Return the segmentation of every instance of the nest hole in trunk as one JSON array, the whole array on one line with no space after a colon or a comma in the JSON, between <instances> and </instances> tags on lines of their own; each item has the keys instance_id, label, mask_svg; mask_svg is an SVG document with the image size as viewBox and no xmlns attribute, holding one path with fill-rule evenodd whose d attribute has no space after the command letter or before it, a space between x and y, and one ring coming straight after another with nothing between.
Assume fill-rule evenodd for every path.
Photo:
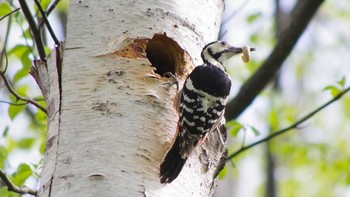
<instances>
[{"instance_id":1,"label":"nest hole in trunk","mask_svg":"<svg viewBox=\"0 0 350 197\"><path fill-rule=\"evenodd\" d=\"M185 50L181 48L177 42L170 38L165 34L160 34L158 33L153 36L153 38L148 41L146 45L146 56L149 60L155 69L155 73L159 74L160 76L164 76L165 73L170 72L177 75L178 78L182 79L186 77L194 68L191 57L189 55Z\"/></svg>"}]
</instances>

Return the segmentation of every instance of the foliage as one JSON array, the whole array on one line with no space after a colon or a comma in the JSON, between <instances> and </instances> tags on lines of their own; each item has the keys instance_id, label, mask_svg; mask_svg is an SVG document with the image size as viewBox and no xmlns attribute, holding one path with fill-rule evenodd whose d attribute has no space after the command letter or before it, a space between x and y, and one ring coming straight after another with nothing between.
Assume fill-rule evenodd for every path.
<instances>
[{"instance_id":1,"label":"foliage","mask_svg":"<svg viewBox=\"0 0 350 197\"><path fill-rule=\"evenodd\" d=\"M283 67L273 84L264 91L239 119L227 123L228 130L233 138L229 150L229 156L246 146L292 124L306 113L315 109L327 101L335 97L349 86L348 79L350 68L344 55L345 45L350 39L346 30L339 27L350 22L349 14L344 11L344 3L348 6L349 2L342 1L338 4L328 2L324 4L311 26L303 36ZM349 165L350 146L348 145L349 137L349 126L348 121L350 105L350 99L347 95L323 111L318 113L300 126L268 142L275 165L274 174L277 196L344 196L349 187L350 172ZM241 41L257 48L257 52L252 54L253 66L248 64L246 70L239 69L231 70L233 80L245 80L235 76L244 75L246 79L254 72L264 58L260 55L265 53L266 48L274 46L276 41L273 37L275 33L275 25L269 25L276 15L271 15L271 11L261 11L264 9L251 9L245 8L245 14L241 13L246 20L246 37L246 41ZM258 187L257 174L251 174L244 178L246 172L242 172L246 161L252 158L260 160L255 165L263 174L268 175L265 169L268 164L265 157L267 149L265 145L260 145L248 151L233 158L235 179L244 179L248 180L246 184L240 182L244 189L255 190L255 196L272 196L272 194L264 194L267 184L263 181ZM259 133L247 132L246 125L253 125ZM222 175L229 179L230 169L226 169ZM325 33L332 34L332 39L325 39ZM226 35L233 35L228 28ZM247 3L246 7L252 5ZM236 22L240 19L234 18ZM230 168L230 164L225 167ZM238 190L242 188L234 188Z\"/></svg>"},{"instance_id":2,"label":"foliage","mask_svg":"<svg viewBox=\"0 0 350 197\"><path fill-rule=\"evenodd\" d=\"M45 113L27 102L20 99L16 96L7 91L7 87L2 87L0 95L0 168L4 170L12 182L16 185L21 186L26 185L32 188L36 188L37 183L41 169L42 161L42 157L44 153L46 142L47 118ZM37 58L38 55L34 39L27 22L19 6L13 1L0 2L0 16L1 32L4 37L0 37L0 71L4 73L8 78L11 85L16 93L22 97L29 98L45 107L45 102L40 90L35 81L29 74L32 64L32 60ZM21 196L13 192L9 192L3 184L0 184L0 196ZM45 11L53 5L53 0L45 0L40 2ZM56 10L66 12L69 1L62 1ZM38 24L42 20L40 14L33 14ZM31 13L38 12L38 7L31 4ZM3 78L0 76L0 84L3 85ZM53 46L46 46L47 50Z\"/></svg>"}]
</instances>

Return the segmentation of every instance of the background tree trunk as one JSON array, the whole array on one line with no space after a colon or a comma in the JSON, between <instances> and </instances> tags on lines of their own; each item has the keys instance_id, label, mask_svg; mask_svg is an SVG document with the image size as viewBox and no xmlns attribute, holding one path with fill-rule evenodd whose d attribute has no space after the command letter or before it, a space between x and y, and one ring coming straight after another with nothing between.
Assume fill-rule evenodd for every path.
<instances>
[{"instance_id":1,"label":"background tree trunk","mask_svg":"<svg viewBox=\"0 0 350 197\"><path fill-rule=\"evenodd\" d=\"M45 95L49 110L49 131L40 191L40 196L210 196L213 192L217 175L223 166L227 152L224 144L219 139L218 132L212 133L208 140L192 154L179 177L172 184L164 185L159 183L159 166L174 137L177 117L172 105L177 88L160 85L167 80L160 75L167 71L176 72L182 82L193 67L192 62L187 52L191 55L195 65L201 64L200 51L204 44L217 39L223 8L223 1L184 0L168 1L91 1L71 0L68 17L67 38L62 67L62 80L60 85L59 78L51 78L49 87L56 90ZM55 72L55 66L49 64L46 75L50 76L53 72L60 73L60 65ZM59 87L61 87L61 103L59 99Z\"/></svg>"}]
</instances>

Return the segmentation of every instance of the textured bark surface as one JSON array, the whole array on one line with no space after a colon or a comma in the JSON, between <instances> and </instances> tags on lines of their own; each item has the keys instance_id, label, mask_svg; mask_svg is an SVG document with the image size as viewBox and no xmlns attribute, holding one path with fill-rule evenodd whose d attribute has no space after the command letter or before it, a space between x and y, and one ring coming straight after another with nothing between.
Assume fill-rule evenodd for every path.
<instances>
[{"instance_id":1,"label":"textured bark surface","mask_svg":"<svg viewBox=\"0 0 350 197\"><path fill-rule=\"evenodd\" d=\"M56 165L58 142L59 135L60 117L60 92L59 81L60 81L58 69L60 68L62 61L63 49L63 45L55 49L54 49L49 57L47 62L40 61L35 61L33 66L31 70L31 74L37 82L45 98L47 104L48 130L46 146L44 165L44 169L41 175L39 196L49 196L52 182L52 177L55 170Z\"/></svg>"},{"instance_id":2,"label":"textured bark surface","mask_svg":"<svg viewBox=\"0 0 350 197\"><path fill-rule=\"evenodd\" d=\"M159 166L175 135L177 116L173 108L173 98L176 92L176 86L170 87L161 83L171 80L158 75L166 71L176 71L182 81L193 67L187 52L191 57L195 65L201 64L200 55L201 47L206 43L217 39L223 7L223 1L189 1L185 0L175 1L84 1L71 1L67 27L68 31L62 74L62 97L59 132L55 136L55 146L48 146L42 181L42 196L190 196L209 196L213 193L216 177L221 168L226 155L226 148L217 132L212 133L208 140L197 149L188 161L179 177L171 184L165 185L159 184ZM159 39L150 41L156 35ZM225 136L220 137L225 140Z\"/></svg>"}]
</instances>

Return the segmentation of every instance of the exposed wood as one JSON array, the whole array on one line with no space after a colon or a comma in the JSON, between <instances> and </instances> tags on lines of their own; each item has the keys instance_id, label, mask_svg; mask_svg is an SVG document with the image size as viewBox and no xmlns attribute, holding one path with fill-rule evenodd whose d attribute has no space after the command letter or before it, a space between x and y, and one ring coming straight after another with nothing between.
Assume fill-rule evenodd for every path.
<instances>
[{"instance_id":1,"label":"exposed wood","mask_svg":"<svg viewBox=\"0 0 350 197\"><path fill-rule=\"evenodd\" d=\"M62 62L63 50L64 45L63 44L58 48L54 49L46 62L40 60L34 61L34 65L31 70L31 74L37 82L45 98L47 105L48 129L46 147L44 158L44 162L43 169L41 176L40 185L39 196L50 196L50 191L52 183L54 171L56 166L56 162L59 133L60 121L60 96L59 79L58 72L57 68L59 68Z\"/></svg>"}]
</instances>

